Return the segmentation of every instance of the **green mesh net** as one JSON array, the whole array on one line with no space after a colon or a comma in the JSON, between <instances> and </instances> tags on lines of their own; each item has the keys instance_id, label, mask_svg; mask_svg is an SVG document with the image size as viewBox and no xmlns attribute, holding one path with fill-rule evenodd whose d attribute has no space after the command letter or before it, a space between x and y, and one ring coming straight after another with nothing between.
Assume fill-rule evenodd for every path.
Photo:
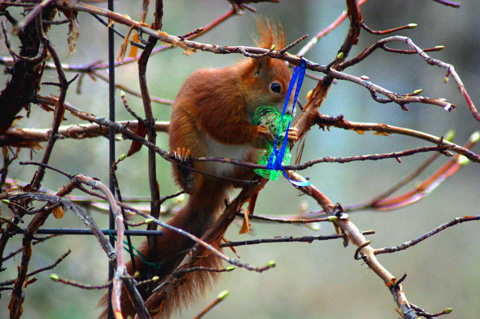
<instances>
[{"instance_id":1,"label":"green mesh net","mask_svg":"<svg viewBox=\"0 0 480 319\"><path fill-rule=\"evenodd\" d=\"M292 118L291 115L285 114L282 120L281 113L272 106L262 106L257 108L253 119L254 125L258 125L262 124L267 126L274 137L279 132L277 143L277 148L281 147L285 137L288 124ZM258 164L267 165L269 159L274 147L274 141L268 141L259 149L258 160ZM272 170L262 169L256 169L255 173L265 178L269 178L271 180L276 180L281 172ZM287 166L290 162L290 158L291 156L289 147L287 144L282 164Z\"/></svg>"}]
</instances>

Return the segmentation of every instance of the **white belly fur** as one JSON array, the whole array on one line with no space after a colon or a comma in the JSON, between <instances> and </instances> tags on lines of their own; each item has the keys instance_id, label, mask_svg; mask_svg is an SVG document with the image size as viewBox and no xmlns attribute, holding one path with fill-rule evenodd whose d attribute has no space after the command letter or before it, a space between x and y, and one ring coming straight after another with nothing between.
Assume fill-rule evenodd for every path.
<instances>
[{"instance_id":1,"label":"white belly fur","mask_svg":"<svg viewBox=\"0 0 480 319\"><path fill-rule=\"evenodd\" d=\"M222 157L230 159L235 159L241 161L245 160L252 149L251 145L247 144L234 145L230 144L225 144L217 141L207 135L206 139L206 143L209 157ZM209 172L215 175L228 177L232 175L237 166L232 164L227 163L213 162L207 162L207 168Z\"/></svg>"}]
</instances>

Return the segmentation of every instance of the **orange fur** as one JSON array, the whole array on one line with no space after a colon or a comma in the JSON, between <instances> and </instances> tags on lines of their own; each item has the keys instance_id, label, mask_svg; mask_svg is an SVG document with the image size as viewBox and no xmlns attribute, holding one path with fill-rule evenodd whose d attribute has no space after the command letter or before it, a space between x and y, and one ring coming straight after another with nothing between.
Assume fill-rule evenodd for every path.
<instances>
[{"instance_id":1,"label":"orange fur","mask_svg":"<svg viewBox=\"0 0 480 319\"><path fill-rule=\"evenodd\" d=\"M257 126L252 124L253 113L260 106L269 105L282 107L291 77L286 62L264 57L257 59L245 59L230 67L222 69L204 69L196 71L183 84L173 104L169 134L170 150L187 163L189 156L220 156L255 162L260 140L271 138L271 133L263 125ZM199 257L189 259L188 252L194 245L193 241L171 230L163 229L165 235L157 239L158 256L150 256L148 247L145 243L140 251L160 265L159 269L150 269L140 260L136 260L141 281L154 275L161 277L161 288L151 293L145 293L146 304L153 318L168 318L172 311L190 304L198 293L204 291L214 277L216 273L201 271L192 272L180 277L169 276L182 262L186 266L219 267L222 261L207 252L201 252ZM200 238L211 227L222 210L230 188L240 186L230 181L207 176L173 165L173 172L176 182L190 194L187 204L169 221L170 225L181 228ZM219 176L240 179L251 179L254 175L253 171L228 164L199 162L192 163L195 169ZM256 20L260 36L259 45L268 49L275 44L277 50L286 46L282 28L277 29L268 22ZM124 317L135 314L134 308L125 289L122 293L122 307ZM130 262L126 268L131 275L133 270ZM276 90L272 90L272 83L276 84Z\"/></svg>"},{"instance_id":2,"label":"orange fur","mask_svg":"<svg viewBox=\"0 0 480 319\"><path fill-rule=\"evenodd\" d=\"M282 26L279 23L278 26L274 25L268 20L264 21L260 18L258 18L254 21L256 21L257 28L260 39L257 39L255 42L258 47L270 49L275 44L276 50L280 50L284 48L286 44L285 38Z\"/></svg>"}]
</instances>

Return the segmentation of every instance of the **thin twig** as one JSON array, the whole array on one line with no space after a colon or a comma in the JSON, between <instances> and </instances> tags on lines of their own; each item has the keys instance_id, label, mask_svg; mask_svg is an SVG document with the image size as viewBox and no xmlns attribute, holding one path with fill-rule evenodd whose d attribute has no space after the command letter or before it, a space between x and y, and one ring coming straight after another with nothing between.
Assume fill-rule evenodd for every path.
<instances>
[{"instance_id":1,"label":"thin twig","mask_svg":"<svg viewBox=\"0 0 480 319\"><path fill-rule=\"evenodd\" d=\"M363 133L367 131L372 131L384 134L399 134L412 137L430 142L440 146L444 147L450 151L463 155L473 162L480 162L480 155L477 154L457 144L447 141L443 137L439 137L416 130L379 123L362 123L349 121L344 119L343 116L331 117L318 113L315 122L322 126L332 126L343 129L355 131L359 133Z\"/></svg>"},{"instance_id":2,"label":"thin twig","mask_svg":"<svg viewBox=\"0 0 480 319\"><path fill-rule=\"evenodd\" d=\"M48 164L57 136L58 130L63 119L65 110L64 102L65 102L67 92L70 82L66 78L65 74L61 67L61 63L57 54L50 42L46 37L43 31L43 27L41 23L42 16L40 12L36 19L37 21L37 28L39 31L41 36L42 42L52 58L55 64L60 85L60 93L55 108L54 117L52 125L52 129L50 133L50 137L43 156L42 161L43 164ZM39 188L45 172L43 166L40 165L32 180L28 189L34 191ZM47 0L42 3L51 2Z\"/></svg>"},{"instance_id":3,"label":"thin twig","mask_svg":"<svg viewBox=\"0 0 480 319\"><path fill-rule=\"evenodd\" d=\"M364 23L362 23L362 25L363 29L372 34L377 35L383 35L406 29L410 29L416 27L416 24L411 24L398 27L390 29L380 31L376 31L370 28Z\"/></svg>"},{"instance_id":4,"label":"thin twig","mask_svg":"<svg viewBox=\"0 0 480 319\"><path fill-rule=\"evenodd\" d=\"M22 252L24 248L20 248L14 251L2 258L0 258L0 262L1 260L2 262L14 257L16 255ZM32 242L33 247L34 246L45 241L54 237L55 237L55 235L51 235L41 238L40 238Z\"/></svg>"},{"instance_id":5,"label":"thin twig","mask_svg":"<svg viewBox=\"0 0 480 319\"><path fill-rule=\"evenodd\" d=\"M1 24L2 30L5 40L5 44L9 52L12 56L15 59L11 62L15 62L15 60L29 61L29 62L36 63L40 62L41 60L45 58L45 48L42 42L40 44L37 55L33 57L29 57L20 55L15 52L11 46L9 35L6 24L7 18L5 18L2 22Z\"/></svg>"},{"instance_id":6,"label":"thin twig","mask_svg":"<svg viewBox=\"0 0 480 319\"><path fill-rule=\"evenodd\" d=\"M42 272L53 269L68 256L71 252L71 251L69 248L68 251L59 258L52 264L48 266L38 269L27 274L27 277L31 277L41 272ZM0 285L10 285L14 283L16 281L14 280L9 280L11 281L1 282Z\"/></svg>"},{"instance_id":7,"label":"thin twig","mask_svg":"<svg viewBox=\"0 0 480 319\"><path fill-rule=\"evenodd\" d=\"M289 224L297 224L295 223L303 224L314 223L325 222L329 222L331 221L327 218L289 218L274 216L276 217L270 216L266 216L254 214L249 216L249 219L254 220L271 222ZM240 211L237 215L243 218L244 214L245 213L241 212Z\"/></svg>"},{"instance_id":8,"label":"thin twig","mask_svg":"<svg viewBox=\"0 0 480 319\"><path fill-rule=\"evenodd\" d=\"M432 0L434 1L444 5L456 8L459 8L461 6L460 3L452 2L453 1L441 0Z\"/></svg>"},{"instance_id":9,"label":"thin twig","mask_svg":"<svg viewBox=\"0 0 480 319\"><path fill-rule=\"evenodd\" d=\"M72 124L74 125L60 126L58 130L58 134L61 138L80 139L95 138L101 136L108 137L108 127L97 124ZM1 135L7 142L11 136L11 138L16 141L41 142L45 142L49 140L51 129L36 129L24 128L20 129L16 128L11 128ZM136 131L138 125L138 121L118 121L117 123L129 130ZM155 124L155 131L164 133L168 132L169 122L165 122L157 121ZM31 144L26 144L27 148ZM120 131L115 133L120 134Z\"/></svg>"},{"instance_id":10,"label":"thin twig","mask_svg":"<svg viewBox=\"0 0 480 319\"><path fill-rule=\"evenodd\" d=\"M341 234L334 234L332 235L306 236L299 237L285 236L281 236L273 238L266 238L251 240L231 242L224 243L219 245L221 247L230 247L247 246L259 244L273 243L296 242L302 242L311 243L314 241L323 241L335 239L345 239L347 235ZM370 235L376 233L373 231L364 231L360 233L363 235Z\"/></svg>"},{"instance_id":11,"label":"thin twig","mask_svg":"<svg viewBox=\"0 0 480 319\"><path fill-rule=\"evenodd\" d=\"M303 56L322 38L332 31L342 23L347 17L347 13L345 10L337 19L326 28L321 31L314 36L298 53L297 55L299 56ZM369 0L360 0L359 2L359 6L360 6L364 4Z\"/></svg>"},{"instance_id":12,"label":"thin twig","mask_svg":"<svg viewBox=\"0 0 480 319\"><path fill-rule=\"evenodd\" d=\"M416 238L401 244L397 246L377 249L374 250L374 254L377 255L387 253L391 253L400 251L408 249L442 231L448 228L464 222L476 221L480 220L480 214L475 216L470 216L460 217L456 218L449 222L441 225L437 227L431 231L420 236Z\"/></svg>"},{"instance_id":13,"label":"thin twig","mask_svg":"<svg viewBox=\"0 0 480 319\"><path fill-rule=\"evenodd\" d=\"M58 282L78 288L88 290L102 290L108 288L111 284L112 283L108 283L103 285L90 285L81 283L63 278L59 277L58 275L52 274L51 276L50 274L50 279L56 282Z\"/></svg>"},{"instance_id":14,"label":"thin twig","mask_svg":"<svg viewBox=\"0 0 480 319\"><path fill-rule=\"evenodd\" d=\"M222 292L221 292L214 300L198 314L192 319L199 319L201 318L210 311L217 305L222 301L226 298L225 297L230 293L228 292L230 291L226 290Z\"/></svg>"},{"instance_id":15,"label":"thin twig","mask_svg":"<svg viewBox=\"0 0 480 319\"><path fill-rule=\"evenodd\" d=\"M351 222L349 218L341 214L341 208L331 202L325 195L312 185L304 187L296 187L301 191L309 195L316 200L321 207L330 215L336 211L339 212L334 216L340 216L333 221L335 226L341 229L341 233L346 235L349 241L360 249L356 250L361 254L363 260L369 267L389 288L398 307L399 311L407 318L417 318L413 316L404 292L400 284L398 284L396 279L378 260L375 255L375 251L368 243L368 242L357 227ZM303 177L290 171L288 173L290 179L302 182L307 181Z\"/></svg>"},{"instance_id":16,"label":"thin twig","mask_svg":"<svg viewBox=\"0 0 480 319\"><path fill-rule=\"evenodd\" d=\"M303 36L299 38L290 44L285 46L286 47L282 49L278 52L282 53L285 53L292 48L308 37L308 35L303 35Z\"/></svg>"},{"instance_id":17,"label":"thin twig","mask_svg":"<svg viewBox=\"0 0 480 319\"><path fill-rule=\"evenodd\" d=\"M159 155L167 161L174 162L179 166L183 165L181 161L178 161L174 155L162 149L136 134L128 128L121 125L119 123L110 121L104 118L100 118L87 113L76 108L69 103L65 103L65 107L73 114L87 121L96 123L102 126L111 127L117 132L122 134L131 139L139 142L143 145L154 150ZM254 181L237 179L217 175L186 166L184 166L193 171L204 175L220 179L228 180L236 183L245 185L254 184ZM56 103L56 98L52 97L42 97L38 96L34 99L36 103L43 103L53 105Z\"/></svg>"},{"instance_id":18,"label":"thin twig","mask_svg":"<svg viewBox=\"0 0 480 319\"><path fill-rule=\"evenodd\" d=\"M142 97L142 94L124 85L119 83L115 83L115 87L137 97ZM154 102L167 105L172 105L173 101L172 100L155 97L150 97L151 101ZM108 82L108 77L105 76L99 72L94 69L96 68L92 69L91 74L101 79L106 82Z\"/></svg>"},{"instance_id":19,"label":"thin twig","mask_svg":"<svg viewBox=\"0 0 480 319\"><path fill-rule=\"evenodd\" d=\"M342 70L351 65L358 63L368 56L374 51L379 48L384 49L384 44L391 42L404 42L420 55L426 63L443 68L447 70L447 78L450 74L455 81L460 92L463 96L472 114L477 121L480 121L480 115L464 86L463 82L455 70L454 66L440 60L432 58L428 55L409 38L402 36L393 36L377 41L376 43L365 50L357 57L341 64L339 69ZM449 111L454 107L454 104L445 102L438 99L434 100L421 97L416 97L419 101L421 100L431 102L436 102L430 104L436 104ZM401 105L406 103L402 103L402 99L390 93L384 92L383 94L393 101ZM368 90L369 84L364 82L363 84ZM376 89L375 92L379 92Z\"/></svg>"},{"instance_id":20,"label":"thin twig","mask_svg":"<svg viewBox=\"0 0 480 319\"><path fill-rule=\"evenodd\" d=\"M37 16L41 15L42 10L43 10L56 0L44 0L33 9L29 11L24 20L20 22L12 29L12 33L16 35L24 30Z\"/></svg>"},{"instance_id":21,"label":"thin twig","mask_svg":"<svg viewBox=\"0 0 480 319\"><path fill-rule=\"evenodd\" d=\"M262 272L272 267L268 265L263 267L256 267L252 265L244 263L226 256L213 247L202 240L189 233L160 221L149 214L143 212L130 207L131 210L143 217L151 220L150 222L155 223L160 226L174 231L194 241L228 263L239 267L258 272ZM19 194L5 194L5 196L0 196L0 199L4 198L15 199L20 199L24 197L36 198L38 200L50 201L54 203L60 201L64 209L81 210L70 202L69 200L45 194L35 193L23 193ZM79 182L84 183L94 188L99 188L106 193L106 189L103 189L104 185L100 182L84 175L78 175L73 178L74 183ZM96 229L91 228L97 237L104 237L97 225ZM116 202L112 197L109 202L112 205L117 206ZM114 254L111 253L107 253L108 257L112 260ZM124 242L118 237L117 242Z\"/></svg>"},{"instance_id":22,"label":"thin twig","mask_svg":"<svg viewBox=\"0 0 480 319\"><path fill-rule=\"evenodd\" d=\"M146 75L148 62L153 49L157 42L157 38L150 35L145 49L142 53L138 62L138 73L139 82L142 95L142 99L145 116L145 125L148 141L155 146L156 142L155 120L153 113ZM150 206L150 213L154 218L158 218L160 214L160 191L157 179L157 174L156 153L154 149L149 148L147 157L148 159L148 176L150 195L151 199ZM155 20L152 28L160 32L162 27L163 11L163 1L157 0L155 10ZM151 256L157 256L157 242L155 238L148 238L148 243ZM153 223L148 225L148 230L155 230L158 226Z\"/></svg>"},{"instance_id":23,"label":"thin twig","mask_svg":"<svg viewBox=\"0 0 480 319\"><path fill-rule=\"evenodd\" d=\"M443 310L443 311L432 314L431 314L427 312L423 309L413 304L410 304L411 306L415 311L417 315L425 318L438 319L439 316L444 315L450 314L453 310L452 308L448 308Z\"/></svg>"},{"instance_id":24,"label":"thin twig","mask_svg":"<svg viewBox=\"0 0 480 319\"><path fill-rule=\"evenodd\" d=\"M115 259L111 258L111 263L116 262L112 285L112 296L111 298L114 314L122 314L121 305L122 277L124 277L126 270L123 246L125 225L124 227L124 220L119 206L118 206L114 196L111 192L109 188L99 181L84 175L78 175L74 178L80 182L88 185L94 189L98 189L104 194L108 201L111 209L111 211L114 216L117 233L116 250Z\"/></svg>"},{"instance_id":25,"label":"thin twig","mask_svg":"<svg viewBox=\"0 0 480 319\"><path fill-rule=\"evenodd\" d=\"M93 17L106 27L109 27L109 24L98 16L99 15L93 14L91 14ZM131 40L128 42L132 45L142 49L145 49L145 46L132 40ZM114 28L113 27L112 31L123 39L125 39L125 35L121 33L121 32Z\"/></svg>"}]
</instances>

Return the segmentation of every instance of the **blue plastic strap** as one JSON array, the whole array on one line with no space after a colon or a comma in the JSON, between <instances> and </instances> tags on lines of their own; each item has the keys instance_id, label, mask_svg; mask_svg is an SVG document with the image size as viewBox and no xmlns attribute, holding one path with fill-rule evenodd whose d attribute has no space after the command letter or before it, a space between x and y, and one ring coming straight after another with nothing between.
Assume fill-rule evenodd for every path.
<instances>
[{"instance_id":1,"label":"blue plastic strap","mask_svg":"<svg viewBox=\"0 0 480 319\"><path fill-rule=\"evenodd\" d=\"M278 150L276 146L279 138L280 128L279 128L276 135L274 146L272 153L269 158L266 168L273 170L281 170L288 181L296 186L302 187L310 185L310 182L299 182L290 180L287 175L282 165L284 156L288 141L287 135L284 138L281 148ZM301 65L296 67L292 76L289 86L281 117L281 123L288 107L289 102L291 94L296 83L295 93L294 98L292 109L292 114L294 113L294 109L298 98L303 81L306 69L306 62L302 57L301 61ZM286 135L288 133L290 125L290 120L287 126Z\"/></svg>"}]
</instances>

